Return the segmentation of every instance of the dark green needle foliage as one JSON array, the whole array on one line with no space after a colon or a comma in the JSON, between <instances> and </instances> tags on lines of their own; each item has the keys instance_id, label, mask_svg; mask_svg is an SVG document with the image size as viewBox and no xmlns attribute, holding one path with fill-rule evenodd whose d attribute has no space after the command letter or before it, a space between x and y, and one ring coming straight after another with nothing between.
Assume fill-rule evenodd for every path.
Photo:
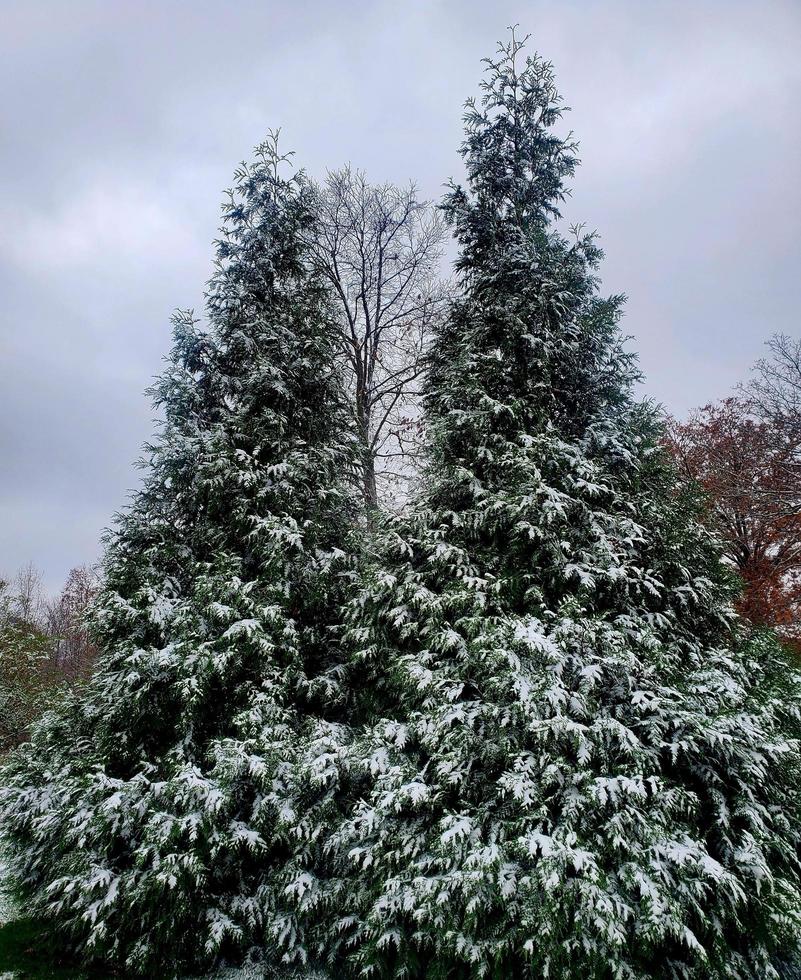
<instances>
[{"instance_id":1,"label":"dark green needle foliage","mask_svg":"<svg viewBox=\"0 0 801 980\"><path fill-rule=\"evenodd\" d=\"M238 172L208 298L208 328L179 315L172 358L154 393L166 421L147 457L145 483L111 539L94 627L106 654L89 687L48 714L2 772L0 818L15 880L29 907L88 957L148 974L252 954L297 964L326 961L335 977L732 980L776 978L774 963L791 958L801 935L799 710L801 686L771 634L749 633L732 612L732 588L716 543L698 524L698 501L680 485L661 447L659 412L634 397L637 369L618 332L623 299L600 294L598 241L578 228L564 231L560 211L577 163L575 143L559 134L563 109L549 63L524 56L515 35L488 64L481 101L466 106L465 186L452 185L443 205L459 246L457 294L433 339L426 393L427 465L416 500L402 517L380 519L366 558L356 562L352 427L343 405L329 300L304 252L315 233L313 195L301 174L284 181L274 141Z\"/></svg>"},{"instance_id":2,"label":"dark green needle foliage","mask_svg":"<svg viewBox=\"0 0 801 980\"><path fill-rule=\"evenodd\" d=\"M226 204L216 267L207 292L207 328L188 313L175 316L173 354L152 393L165 421L146 457L144 485L118 523L106 557L106 587L95 613L95 632L106 654L88 689L49 714L5 769L0 799L5 847L28 912L42 917L84 954L154 976L162 965L207 964L256 946L304 955L303 938L283 893L316 859L326 803L325 746L341 725L344 706L342 664L333 630L352 563L347 550L355 519L348 482L354 449L336 364L327 295L309 278L302 243L313 221L313 193L302 174L283 179L284 159L274 137L258 148L254 164L240 167ZM294 763L323 757L316 769Z\"/></svg>"},{"instance_id":3,"label":"dark green needle foliage","mask_svg":"<svg viewBox=\"0 0 801 980\"><path fill-rule=\"evenodd\" d=\"M597 273L601 252L592 234L560 232L559 211L577 162L573 140L556 135L562 110L550 64L523 56L515 36L488 65L481 103L466 106L465 187L453 186L444 203L459 245L460 294L434 343L427 397L430 455L424 489L413 513L392 525L351 616L351 638L366 674L360 706L364 727L348 751L351 769L363 779L360 798L336 836L353 881L339 930L350 938L352 967L376 976L423 977L642 978L771 977L774 949L797 944L801 919L798 858L799 754L794 737L800 690L771 637L748 636L731 613L729 584L716 546L699 527L695 503L680 491L660 448L658 413L632 396L637 368L622 346L617 324L623 300L599 295Z\"/></svg>"}]
</instances>

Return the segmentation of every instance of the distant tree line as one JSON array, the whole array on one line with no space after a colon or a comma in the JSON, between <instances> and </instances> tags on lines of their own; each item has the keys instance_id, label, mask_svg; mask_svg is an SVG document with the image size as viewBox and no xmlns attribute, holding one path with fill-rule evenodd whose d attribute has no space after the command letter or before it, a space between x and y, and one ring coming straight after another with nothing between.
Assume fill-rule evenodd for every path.
<instances>
[{"instance_id":1,"label":"distant tree line","mask_svg":"<svg viewBox=\"0 0 801 980\"><path fill-rule=\"evenodd\" d=\"M79 566L72 569L59 596L47 597L40 574L31 563L6 580L0 577L0 755L23 740L32 721L46 708L54 689L62 685L79 683L90 673L97 650L90 637L85 615L99 587L98 571L88 566Z\"/></svg>"}]
</instances>

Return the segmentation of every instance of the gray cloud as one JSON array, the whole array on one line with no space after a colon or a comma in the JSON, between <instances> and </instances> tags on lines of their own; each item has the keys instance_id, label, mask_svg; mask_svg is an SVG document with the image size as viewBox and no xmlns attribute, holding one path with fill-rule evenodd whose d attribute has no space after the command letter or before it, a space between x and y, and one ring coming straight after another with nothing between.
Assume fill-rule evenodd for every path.
<instances>
[{"instance_id":1,"label":"gray cloud","mask_svg":"<svg viewBox=\"0 0 801 980\"><path fill-rule=\"evenodd\" d=\"M314 175L349 160L378 180L417 180L424 195L436 198L449 175L458 173L462 101L476 90L481 64L509 23L519 23L539 51L554 61L583 159L566 216L599 229L606 249L605 288L630 296L625 329L634 336L647 377L646 391L678 413L731 391L774 330L798 331L801 192L801 135L797 109L801 92L801 6L788 2L597 2L444 0L438 3L193 2L6 0L0 43L0 175L0 569L8 571L32 558L55 589L71 565L97 557L99 535L138 478L132 464L151 429L151 412L143 393L169 345L169 313L174 306L199 305L210 265L220 197L234 166L270 126L280 126L299 163Z\"/></svg>"}]
</instances>

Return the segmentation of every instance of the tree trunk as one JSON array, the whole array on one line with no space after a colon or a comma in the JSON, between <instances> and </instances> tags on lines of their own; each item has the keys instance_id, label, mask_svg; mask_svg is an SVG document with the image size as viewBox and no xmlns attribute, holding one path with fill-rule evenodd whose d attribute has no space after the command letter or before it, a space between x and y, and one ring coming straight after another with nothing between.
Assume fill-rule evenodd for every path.
<instances>
[{"instance_id":1,"label":"tree trunk","mask_svg":"<svg viewBox=\"0 0 801 980\"><path fill-rule=\"evenodd\" d=\"M378 500L375 467L375 460L372 453L366 446L363 461L363 495L368 509L373 509L378 507Z\"/></svg>"},{"instance_id":2,"label":"tree trunk","mask_svg":"<svg viewBox=\"0 0 801 980\"><path fill-rule=\"evenodd\" d=\"M357 381L356 403L357 407L357 421L359 437L361 444L361 457L362 491L366 507L369 511L378 507L375 459L373 449L371 445L371 408L364 383L360 377Z\"/></svg>"}]
</instances>

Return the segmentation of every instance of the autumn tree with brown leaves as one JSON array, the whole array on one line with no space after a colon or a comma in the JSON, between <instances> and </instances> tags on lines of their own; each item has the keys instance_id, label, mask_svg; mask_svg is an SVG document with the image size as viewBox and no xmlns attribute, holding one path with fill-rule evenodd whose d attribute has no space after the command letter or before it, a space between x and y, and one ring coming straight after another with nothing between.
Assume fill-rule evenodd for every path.
<instances>
[{"instance_id":1,"label":"autumn tree with brown leaves","mask_svg":"<svg viewBox=\"0 0 801 980\"><path fill-rule=\"evenodd\" d=\"M698 410L685 423L671 422L667 443L684 475L699 482L708 495L709 524L723 537L727 556L744 583L738 610L755 624L776 627L791 644L801 650L801 486L799 465L801 431L766 412L758 414L753 401L743 397L729 398Z\"/></svg>"}]
</instances>

